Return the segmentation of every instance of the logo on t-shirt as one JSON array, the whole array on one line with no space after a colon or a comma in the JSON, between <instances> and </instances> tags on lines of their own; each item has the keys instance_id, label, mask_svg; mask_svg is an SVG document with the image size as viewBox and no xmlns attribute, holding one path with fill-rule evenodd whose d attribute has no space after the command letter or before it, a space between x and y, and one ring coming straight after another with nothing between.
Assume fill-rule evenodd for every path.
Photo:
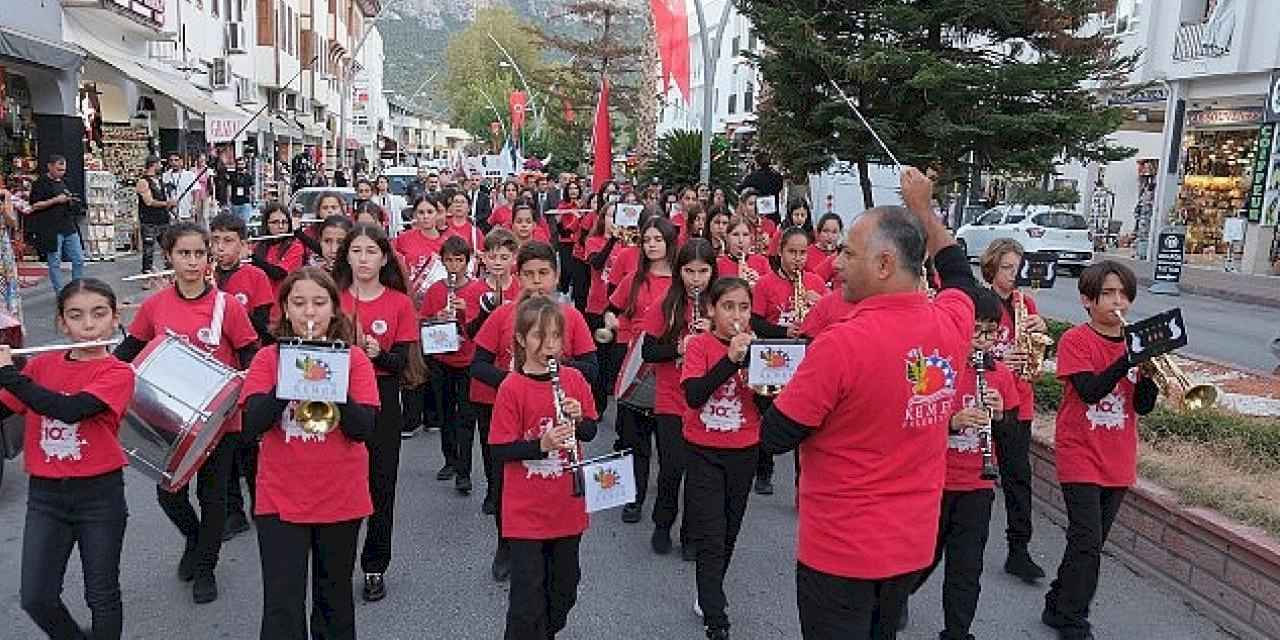
<instances>
[{"instance_id":1,"label":"logo on t-shirt","mask_svg":"<svg viewBox=\"0 0 1280 640\"><path fill-rule=\"evenodd\" d=\"M526 470L526 478L537 477L547 479L552 479L560 477L568 460L568 453L562 449L557 449L547 454L547 458L535 460L523 460L522 463ZM535 440L539 439L555 425L552 417L547 416L541 418L535 428L526 431L523 439Z\"/></svg>"},{"instance_id":2,"label":"logo on t-shirt","mask_svg":"<svg viewBox=\"0 0 1280 640\"><path fill-rule=\"evenodd\" d=\"M291 401L288 405L281 418L281 427L285 435L285 442L288 443L292 440L296 439L303 443L313 442L322 443L326 441L326 434L322 433L313 433L305 431L296 420L295 414L298 403L297 401Z\"/></svg>"},{"instance_id":3,"label":"logo on t-shirt","mask_svg":"<svg viewBox=\"0 0 1280 640\"><path fill-rule=\"evenodd\" d=\"M943 421L951 414L956 382L956 372L948 358L940 355L936 349L927 357L920 348L914 348L906 354L905 363L906 378L911 386L911 398L909 399L904 420L904 426L910 429L933 426Z\"/></svg>"},{"instance_id":4,"label":"logo on t-shirt","mask_svg":"<svg viewBox=\"0 0 1280 640\"><path fill-rule=\"evenodd\" d=\"M1096 430L1100 428L1110 430L1123 430L1125 426L1125 395L1118 390L1114 390L1098 402L1087 407L1085 414L1090 423L1090 430Z\"/></svg>"},{"instance_id":5,"label":"logo on t-shirt","mask_svg":"<svg viewBox=\"0 0 1280 640\"><path fill-rule=\"evenodd\" d=\"M48 417L42 417L40 445L42 451L45 455L45 461L81 460L82 454L82 446L87 445L87 441L80 439L78 431L79 423L68 424Z\"/></svg>"},{"instance_id":6,"label":"logo on t-shirt","mask_svg":"<svg viewBox=\"0 0 1280 640\"><path fill-rule=\"evenodd\" d=\"M243 306L247 307L249 300L247 295L243 292L239 292L234 294L235 299Z\"/></svg>"},{"instance_id":7,"label":"logo on t-shirt","mask_svg":"<svg viewBox=\"0 0 1280 640\"><path fill-rule=\"evenodd\" d=\"M713 392L712 396L703 406L700 413L700 417L706 429L713 432L732 432L740 430L743 424L743 412L742 401L737 392L737 379L732 377Z\"/></svg>"},{"instance_id":8,"label":"logo on t-shirt","mask_svg":"<svg viewBox=\"0 0 1280 640\"><path fill-rule=\"evenodd\" d=\"M376 319L371 324L371 332L379 336L384 335L388 329L388 325L386 321L382 319Z\"/></svg>"}]
</instances>

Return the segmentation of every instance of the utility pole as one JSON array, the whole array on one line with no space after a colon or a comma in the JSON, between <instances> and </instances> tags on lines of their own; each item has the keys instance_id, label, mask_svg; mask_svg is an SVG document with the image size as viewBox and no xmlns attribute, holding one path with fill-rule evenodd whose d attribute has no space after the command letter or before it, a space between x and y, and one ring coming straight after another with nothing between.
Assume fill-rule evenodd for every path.
<instances>
[{"instance_id":1,"label":"utility pole","mask_svg":"<svg viewBox=\"0 0 1280 640\"><path fill-rule=\"evenodd\" d=\"M521 69L514 59L498 40L491 33L487 33L487 35L506 59L509 64L516 72L525 90L528 94L530 105L533 111L534 119L538 121L537 127L540 132L542 124L542 117L538 109L534 93L530 87Z\"/></svg>"},{"instance_id":2,"label":"utility pole","mask_svg":"<svg viewBox=\"0 0 1280 640\"><path fill-rule=\"evenodd\" d=\"M700 182L710 185L711 167L711 147L713 120L716 62L720 49L725 28L727 24L732 6L731 0L723 0L724 4L714 38L710 40L701 0L693 0L699 27L699 35L703 53L704 74Z\"/></svg>"}]
</instances>

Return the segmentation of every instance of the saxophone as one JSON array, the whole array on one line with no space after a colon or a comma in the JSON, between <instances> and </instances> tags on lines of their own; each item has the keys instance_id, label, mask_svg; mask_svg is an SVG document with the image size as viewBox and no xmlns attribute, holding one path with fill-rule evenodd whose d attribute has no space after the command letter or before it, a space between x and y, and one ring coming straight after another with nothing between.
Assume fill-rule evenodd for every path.
<instances>
[{"instance_id":1,"label":"saxophone","mask_svg":"<svg viewBox=\"0 0 1280 640\"><path fill-rule=\"evenodd\" d=\"M1024 294L1017 290L1013 294L1014 324L1014 348L1028 355L1025 364L1019 367L1017 373L1022 380L1029 381L1036 377L1042 369L1047 347L1055 341L1045 333L1029 331L1023 328L1028 312Z\"/></svg>"},{"instance_id":2,"label":"saxophone","mask_svg":"<svg viewBox=\"0 0 1280 640\"><path fill-rule=\"evenodd\" d=\"M803 273L799 270L794 270L792 279L793 291L791 302L793 317L793 326L798 327L803 321L810 309L807 299L807 292L803 283Z\"/></svg>"}]
</instances>

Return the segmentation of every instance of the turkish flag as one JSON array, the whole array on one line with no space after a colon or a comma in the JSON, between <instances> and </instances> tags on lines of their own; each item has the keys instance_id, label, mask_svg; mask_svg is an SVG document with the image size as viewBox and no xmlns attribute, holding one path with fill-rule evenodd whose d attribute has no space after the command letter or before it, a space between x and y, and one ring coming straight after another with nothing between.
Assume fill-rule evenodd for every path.
<instances>
[{"instance_id":1,"label":"turkish flag","mask_svg":"<svg viewBox=\"0 0 1280 640\"><path fill-rule=\"evenodd\" d=\"M608 111L609 87L607 79L602 78L601 91L594 121L593 131L594 141L593 145L594 157L592 188L598 191L604 183L612 179L612 154L611 123Z\"/></svg>"},{"instance_id":2,"label":"turkish flag","mask_svg":"<svg viewBox=\"0 0 1280 640\"><path fill-rule=\"evenodd\" d=\"M690 56L687 12L684 0L650 0L651 9L654 15L657 45L661 61L664 91L668 89L673 79L685 101L689 102L691 97L690 74Z\"/></svg>"},{"instance_id":3,"label":"turkish flag","mask_svg":"<svg viewBox=\"0 0 1280 640\"><path fill-rule=\"evenodd\" d=\"M509 103L510 115L512 126L511 136L518 136L525 120L525 111L527 103L527 95L521 91L512 91L509 97Z\"/></svg>"}]
</instances>

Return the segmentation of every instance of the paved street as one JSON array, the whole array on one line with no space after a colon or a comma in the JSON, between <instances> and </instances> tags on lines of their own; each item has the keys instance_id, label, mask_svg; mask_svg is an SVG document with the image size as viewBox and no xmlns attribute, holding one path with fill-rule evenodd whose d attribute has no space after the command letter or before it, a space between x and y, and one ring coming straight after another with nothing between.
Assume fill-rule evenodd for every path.
<instances>
[{"instance_id":1,"label":"paved street","mask_svg":"<svg viewBox=\"0 0 1280 640\"><path fill-rule=\"evenodd\" d=\"M479 514L480 496L458 497L449 484L433 480L440 463L437 434L425 434L404 443L394 558L388 577L390 597L375 605L358 604L357 615L362 638L500 638L507 589L488 578L488 567L494 542L492 520ZM214 604L197 607L191 603L189 587L174 576L181 541L156 504L152 484L133 472L126 474L131 515L122 570L127 638L256 638L261 599L256 540L250 533L225 545L218 575L222 597ZM701 638L700 624L690 610L694 590L692 568L676 556L656 557L648 549L649 524L623 525L616 509L595 518L583 544L580 598L564 638ZM735 638L798 638L793 581L794 520L791 458L779 458L778 495L765 498L753 495L728 582ZM1186 640L1229 637L1174 596L1108 558L1094 615L1102 638ZM1037 621L1045 586L1028 587L1001 573L1003 512L997 512L986 561L985 589L974 630L978 638L1024 638L1049 640L1055 636ZM10 461L0 499L0 615L10 621L3 638L38 638L38 632L19 608L17 579L26 487L17 461ZM941 627L940 578L936 576L913 601L912 624L903 637L912 640L932 638ZM51 298L44 287L25 296L33 345L53 341ZM1062 530L1039 517L1033 551L1047 570L1055 567L1063 542ZM78 616L86 620L78 558L68 571L66 600ZM115 277L135 271L135 261L90 265L90 273ZM613 434L607 428L591 449L607 449ZM138 289L125 285L124 297L137 296Z\"/></svg>"}]
</instances>

